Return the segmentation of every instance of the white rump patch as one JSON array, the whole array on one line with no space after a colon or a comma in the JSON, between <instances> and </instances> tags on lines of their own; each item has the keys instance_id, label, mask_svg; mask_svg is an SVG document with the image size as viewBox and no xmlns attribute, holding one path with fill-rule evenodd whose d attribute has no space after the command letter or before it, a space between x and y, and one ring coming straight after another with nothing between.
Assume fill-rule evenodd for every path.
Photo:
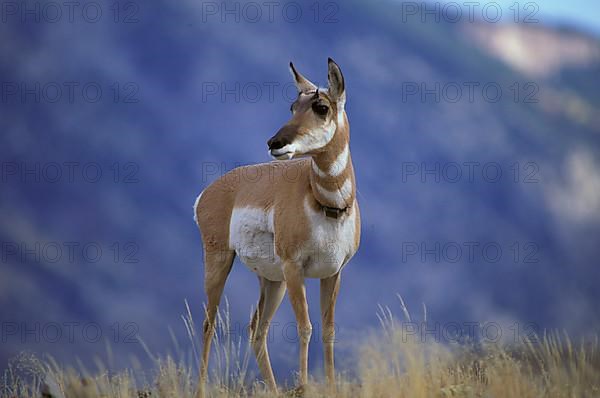
<instances>
[{"instance_id":1,"label":"white rump patch","mask_svg":"<svg viewBox=\"0 0 600 398\"><path fill-rule=\"evenodd\" d=\"M193 208L194 214L194 220L197 225L198 225L197 210L200 200L204 191L202 191L197 197L194 204Z\"/></svg>"}]
</instances>

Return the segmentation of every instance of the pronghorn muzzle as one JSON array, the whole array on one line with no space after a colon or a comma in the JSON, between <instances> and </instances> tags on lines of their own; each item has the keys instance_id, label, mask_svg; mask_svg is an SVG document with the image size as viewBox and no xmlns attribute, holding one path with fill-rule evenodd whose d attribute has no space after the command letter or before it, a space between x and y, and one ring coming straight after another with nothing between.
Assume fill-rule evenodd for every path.
<instances>
[{"instance_id":1,"label":"pronghorn muzzle","mask_svg":"<svg viewBox=\"0 0 600 398\"><path fill-rule=\"evenodd\" d=\"M267 142L269 150L270 155L278 159L291 159L295 152L292 144L297 134L298 130L297 126L291 125L285 125Z\"/></svg>"}]
</instances>

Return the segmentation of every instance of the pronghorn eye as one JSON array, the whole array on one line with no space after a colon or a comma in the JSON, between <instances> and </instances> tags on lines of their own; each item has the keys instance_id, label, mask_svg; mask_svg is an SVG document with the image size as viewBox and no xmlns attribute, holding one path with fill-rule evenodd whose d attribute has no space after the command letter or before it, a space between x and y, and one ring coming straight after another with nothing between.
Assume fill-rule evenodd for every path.
<instances>
[{"instance_id":1,"label":"pronghorn eye","mask_svg":"<svg viewBox=\"0 0 600 398\"><path fill-rule=\"evenodd\" d=\"M324 116L328 113L329 108L325 105L314 103L312 106L313 111L319 115Z\"/></svg>"}]
</instances>

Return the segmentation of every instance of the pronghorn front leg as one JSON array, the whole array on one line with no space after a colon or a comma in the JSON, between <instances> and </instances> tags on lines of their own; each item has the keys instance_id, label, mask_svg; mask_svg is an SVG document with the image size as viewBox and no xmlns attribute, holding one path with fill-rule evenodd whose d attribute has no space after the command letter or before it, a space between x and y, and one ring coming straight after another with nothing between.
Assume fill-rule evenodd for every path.
<instances>
[{"instance_id":1,"label":"pronghorn front leg","mask_svg":"<svg viewBox=\"0 0 600 398\"><path fill-rule=\"evenodd\" d=\"M308 350L309 342L312 332L312 326L310 322L306 297L306 292L304 282L304 273L301 265L291 261L285 261L283 269L289 297L296 317L299 340L299 383L301 388L307 384L308 376Z\"/></svg>"},{"instance_id":2,"label":"pronghorn front leg","mask_svg":"<svg viewBox=\"0 0 600 398\"><path fill-rule=\"evenodd\" d=\"M322 329L323 335L322 337L324 353L325 372L328 385L333 392L335 388L334 347L335 335L335 327L334 318L335 306L340 284L341 277L341 273L339 272L333 276L321 280L320 287L320 301L322 321Z\"/></svg>"}]
</instances>

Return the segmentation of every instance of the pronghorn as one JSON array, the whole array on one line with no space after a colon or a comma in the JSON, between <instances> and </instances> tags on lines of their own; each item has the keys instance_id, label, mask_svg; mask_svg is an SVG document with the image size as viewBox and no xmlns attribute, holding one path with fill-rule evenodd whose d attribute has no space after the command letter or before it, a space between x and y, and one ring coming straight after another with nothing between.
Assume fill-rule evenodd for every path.
<instances>
[{"instance_id":1,"label":"pronghorn","mask_svg":"<svg viewBox=\"0 0 600 398\"><path fill-rule=\"evenodd\" d=\"M326 380L331 389L335 388L334 353L334 310L340 283L341 270L358 249L360 237L360 216L355 194L355 178L349 148L349 123L344 108L346 97L343 75L338 65L329 57L328 62L328 89L321 89L297 72L291 62L290 69L298 90L298 97L291 107L292 117L268 142L269 153L276 161L236 168L215 181L198 196L194 207L195 219L200 229L203 241L207 302L203 333L203 345L198 396L204 395L211 341L213 337L217 307L236 254L259 277L260 297L250 324L250 334L253 348L261 374L270 390L277 391L266 342L270 322L283 298L286 288L296 317L299 340L299 390L307 383L308 348L312 327L309 317L304 278L321 279L320 295Z\"/></svg>"}]
</instances>

